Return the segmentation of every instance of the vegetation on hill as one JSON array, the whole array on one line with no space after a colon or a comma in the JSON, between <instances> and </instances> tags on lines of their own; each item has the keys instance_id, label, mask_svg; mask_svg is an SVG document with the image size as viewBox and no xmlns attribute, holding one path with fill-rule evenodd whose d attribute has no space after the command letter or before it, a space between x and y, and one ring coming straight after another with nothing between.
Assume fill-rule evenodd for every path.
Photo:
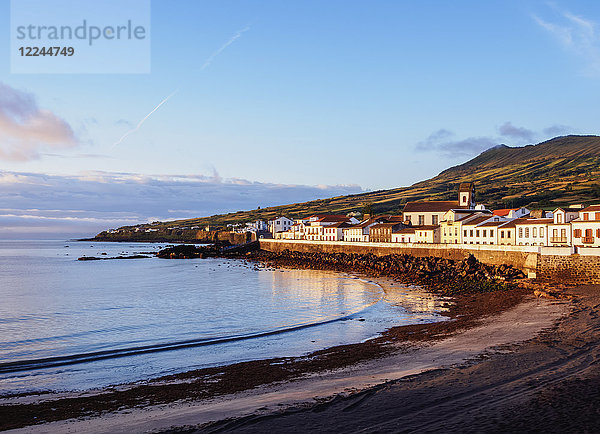
<instances>
[{"instance_id":1,"label":"vegetation on hill","mask_svg":"<svg viewBox=\"0 0 600 434\"><path fill-rule=\"evenodd\" d=\"M489 208L526 207L551 209L573 203L600 203L600 136L567 136L555 138L539 144L516 148L500 145L486 151L466 163L447 169L435 177L407 187L337 197L307 202L163 223L157 226L188 226L223 225L260 219L267 220L280 215L296 218L318 213L345 214L351 212L361 212L366 206L376 214L390 213L399 214L406 202L417 200L456 200L458 185L462 182L475 182L476 202L485 204Z\"/></svg>"}]
</instances>

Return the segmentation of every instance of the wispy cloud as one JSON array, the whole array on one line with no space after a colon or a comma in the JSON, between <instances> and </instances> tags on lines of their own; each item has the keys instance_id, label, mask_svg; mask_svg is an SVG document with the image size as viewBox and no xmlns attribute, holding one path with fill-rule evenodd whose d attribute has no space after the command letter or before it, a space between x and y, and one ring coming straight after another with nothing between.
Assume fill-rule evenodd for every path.
<instances>
[{"instance_id":1,"label":"wispy cloud","mask_svg":"<svg viewBox=\"0 0 600 434\"><path fill-rule=\"evenodd\" d=\"M511 122L506 122L498 128L498 130L501 136L509 138L517 139L521 139L529 141L533 140L535 133L531 130L521 127L514 126Z\"/></svg>"},{"instance_id":2,"label":"wispy cloud","mask_svg":"<svg viewBox=\"0 0 600 434\"><path fill-rule=\"evenodd\" d=\"M44 151L70 148L77 145L78 141L71 126L65 121L50 111L39 108L33 95L13 88L0 82L0 160L25 161L38 159Z\"/></svg>"},{"instance_id":3,"label":"wispy cloud","mask_svg":"<svg viewBox=\"0 0 600 434\"><path fill-rule=\"evenodd\" d=\"M566 134L572 130L570 127L563 125L552 125L542 130L544 134L544 135L553 137Z\"/></svg>"},{"instance_id":4,"label":"wispy cloud","mask_svg":"<svg viewBox=\"0 0 600 434\"><path fill-rule=\"evenodd\" d=\"M543 129L541 133L524 127L515 126L512 122L508 121L497 127L497 135L470 137L461 139L456 137L456 134L449 130L445 129L439 129L426 138L415 145L415 150L421 152L435 152L446 157L456 159L476 155L490 148L501 144L520 145L529 144L534 142L564 134L572 130L570 127L562 125L553 125Z\"/></svg>"},{"instance_id":5,"label":"wispy cloud","mask_svg":"<svg viewBox=\"0 0 600 434\"><path fill-rule=\"evenodd\" d=\"M599 25L595 22L586 18L561 9L554 5L550 5L554 14L554 19L542 18L536 14L532 16L535 22L557 40L565 50L578 56L587 64L586 71L589 75L600 77L600 40L597 29Z\"/></svg>"},{"instance_id":6,"label":"wispy cloud","mask_svg":"<svg viewBox=\"0 0 600 434\"><path fill-rule=\"evenodd\" d=\"M446 129L440 129L416 145L416 150L421 152L434 151L442 154L448 157L462 157L466 155L470 155L481 152L495 144L492 138L486 137L473 137L456 140L454 133Z\"/></svg>"}]
</instances>

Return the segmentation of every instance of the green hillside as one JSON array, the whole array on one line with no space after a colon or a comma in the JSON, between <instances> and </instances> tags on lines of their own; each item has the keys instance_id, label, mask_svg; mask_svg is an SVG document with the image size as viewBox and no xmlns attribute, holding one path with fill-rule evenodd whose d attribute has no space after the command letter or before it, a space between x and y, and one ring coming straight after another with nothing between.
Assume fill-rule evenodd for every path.
<instances>
[{"instance_id":1,"label":"green hillside","mask_svg":"<svg viewBox=\"0 0 600 434\"><path fill-rule=\"evenodd\" d=\"M294 218L302 217L316 213L329 213L344 214L354 211L360 211L366 203L372 204L373 213L399 213L407 201L427 199L438 200L456 199L458 184L462 182L474 182L476 189L476 202L485 204L489 208L498 208L524 206L551 209L557 206L572 203L600 203L600 136L566 136L552 139L540 144L514 148L502 145L489 149L466 163L447 169L434 178L405 187L267 208L166 223L164 225L216 225L260 219L266 220L281 214Z\"/></svg>"}]
</instances>

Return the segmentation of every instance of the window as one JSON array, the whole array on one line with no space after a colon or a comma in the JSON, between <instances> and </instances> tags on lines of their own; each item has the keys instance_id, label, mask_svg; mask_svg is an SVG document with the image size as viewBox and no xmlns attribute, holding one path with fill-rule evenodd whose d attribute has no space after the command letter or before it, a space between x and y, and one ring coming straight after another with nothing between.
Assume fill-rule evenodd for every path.
<instances>
[{"instance_id":1,"label":"window","mask_svg":"<svg viewBox=\"0 0 600 434\"><path fill-rule=\"evenodd\" d=\"M558 224L562 223L563 217L564 216L560 213L558 213L557 216L557 223L560 223Z\"/></svg>"},{"instance_id":2,"label":"window","mask_svg":"<svg viewBox=\"0 0 600 434\"><path fill-rule=\"evenodd\" d=\"M479 237L480 235L480 231L478 230L476 230L476 237Z\"/></svg>"},{"instance_id":3,"label":"window","mask_svg":"<svg viewBox=\"0 0 600 434\"><path fill-rule=\"evenodd\" d=\"M502 239L505 238L505 233L502 229L502 231L500 231L500 236Z\"/></svg>"},{"instance_id":4,"label":"window","mask_svg":"<svg viewBox=\"0 0 600 434\"><path fill-rule=\"evenodd\" d=\"M532 233L533 237L537 237L537 229L535 226L532 230L533 234Z\"/></svg>"},{"instance_id":5,"label":"window","mask_svg":"<svg viewBox=\"0 0 600 434\"><path fill-rule=\"evenodd\" d=\"M470 237L473 237L473 230L470 230Z\"/></svg>"},{"instance_id":6,"label":"window","mask_svg":"<svg viewBox=\"0 0 600 434\"><path fill-rule=\"evenodd\" d=\"M581 229L575 229L574 232L574 237L581 237Z\"/></svg>"},{"instance_id":7,"label":"window","mask_svg":"<svg viewBox=\"0 0 600 434\"><path fill-rule=\"evenodd\" d=\"M507 238L511 238L511 232L509 231L507 231Z\"/></svg>"},{"instance_id":8,"label":"window","mask_svg":"<svg viewBox=\"0 0 600 434\"><path fill-rule=\"evenodd\" d=\"M437 225L438 223L438 217L437 215L433 215L432 218L432 225Z\"/></svg>"},{"instance_id":9,"label":"window","mask_svg":"<svg viewBox=\"0 0 600 434\"><path fill-rule=\"evenodd\" d=\"M587 238L591 238L593 236L593 232L592 229L586 229L585 232L585 237Z\"/></svg>"},{"instance_id":10,"label":"window","mask_svg":"<svg viewBox=\"0 0 600 434\"><path fill-rule=\"evenodd\" d=\"M589 219L589 214L587 213L583 213L583 219L584 221L588 221Z\"/></svg>"},{"instance_id":11,"label":"window","mask_svg":"<svg viewBox=\"0 0 600 434\"><path fill-rule=\"evenodd\" d=\"M425 223L425 216L423 215L419 215L418 218L419 225L424 225Z\"/></svg>"},{"instance_id":12,"label":"window","mask_svg":"<svg viewBox=\"0 0 600 434\"><path fill-rule=\"evenodd\" d=\"M519 237L523 237L523 228L519 228Z\"/></svg>"},{"instance_id":13,"label":"window","mask_svg":"<svg viewBox=\"0 0 600 434\"><path fill-rule=\"evenodd\" d=\"M486 237L487 236L486 231L487 233L487 230L483 230L483 237Z\"/></svg>"},{"instance_id":14,"label":"window","mask_svg":"<svg viewBox=\"0 0 600 434\"><path fill-rule=\"evenodd\" d=\"M464 237L468 236L467 235L467 230L464 230Z\"/></svg>"},{"instance_id":15,"label":"window","mask_svg":"<svg viewBox=\"0 0 600 434\"><path fill-rule=\"evenodd\" d=\"M458 228L455 228L455 234L453 235L458 236Z\"/></svg>"},{"instance_id":16,"label":"window","mask_svg":"<svg viewBox=\"0 0 600 434\"><path fill-rule=\"evenodd\" d=\"M494 235L494 230L490 230L490 237L493 237Z\"/></svg>"},{"instance_id":17,"label":"window","mask_svg":"<svg viewBox=\"0 0 600 434\"><path fill-rule=\"evenodd\" d=\"M566 229L561 229L561 236L562 238L566 238Z\"/></svg>"},{"instance_id":18,"label":"window","mask_svg":"<svg viewBox=\"0 0 600 434\"><path fill-rule=\"evenodd\" d=\"M596 212L595 215L594 220L600 220L600 212Z\"/></svg>"},{"instance_id":19,"label":"window","mask_svg":"<svg viewBox=\"0 0 600 434\"><path fill-rule=\"evenodd\" d=\"M405 218L407 222L411 222L411 216L410 214L405 217Z\"/></svg>"},{"instance_id":20,"label":"window","mask_svg":"<svg viewBox=\"0 0 600 434\"><path fill-rule=\"evenodd\" d=\"M528 227L526 228L525 229L525 236L527 239L530 235L529 232L530 232Z\"/></svg>"},{"instance_id":21,"label":"window","mask_svg":"<svg viewBox=\"0 0 600 434\"><path fill-rule=\"evenodd\" d=\"M540 237L544 237L544 228L542 227L540 227L539 235Z\"/></svg>"},{"instance_id":22,"label":"window","mask_svg":"<svg viewBox=\"0 0 600 434\"><path fill-rule=\"evenodd\" d=\"M597 229L596 232L596 236L599 237L600 237L600 229Z\"/></svg>"}]
</instances>

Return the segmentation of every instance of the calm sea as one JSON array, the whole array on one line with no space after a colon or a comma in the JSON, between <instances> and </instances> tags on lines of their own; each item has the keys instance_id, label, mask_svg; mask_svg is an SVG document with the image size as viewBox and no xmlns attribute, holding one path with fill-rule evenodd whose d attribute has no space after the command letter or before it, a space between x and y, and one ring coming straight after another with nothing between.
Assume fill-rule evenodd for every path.
<instances>
[{"instance_id":1,"label":"calm sea","mask_svg":"<svg viewBox=\"0 0 600 434\"><path fill-rule=\"evenodd\" d=\"M440 314L442 302L429 294L413 289L400 287L386 291L373 282L353 276L338 273L306 270L265 270L245 261L220 259L167 260L157 258L120 260L78 261L79 256L111 257L157 251L166 244L102 243L63 241L0 241L0 395L28 391L55 390L80 390L143 380L157 376L254 359L300 355L334 345L357 342L373 337L391 326L444 319Z\"/></svg>"}]
</instances>

